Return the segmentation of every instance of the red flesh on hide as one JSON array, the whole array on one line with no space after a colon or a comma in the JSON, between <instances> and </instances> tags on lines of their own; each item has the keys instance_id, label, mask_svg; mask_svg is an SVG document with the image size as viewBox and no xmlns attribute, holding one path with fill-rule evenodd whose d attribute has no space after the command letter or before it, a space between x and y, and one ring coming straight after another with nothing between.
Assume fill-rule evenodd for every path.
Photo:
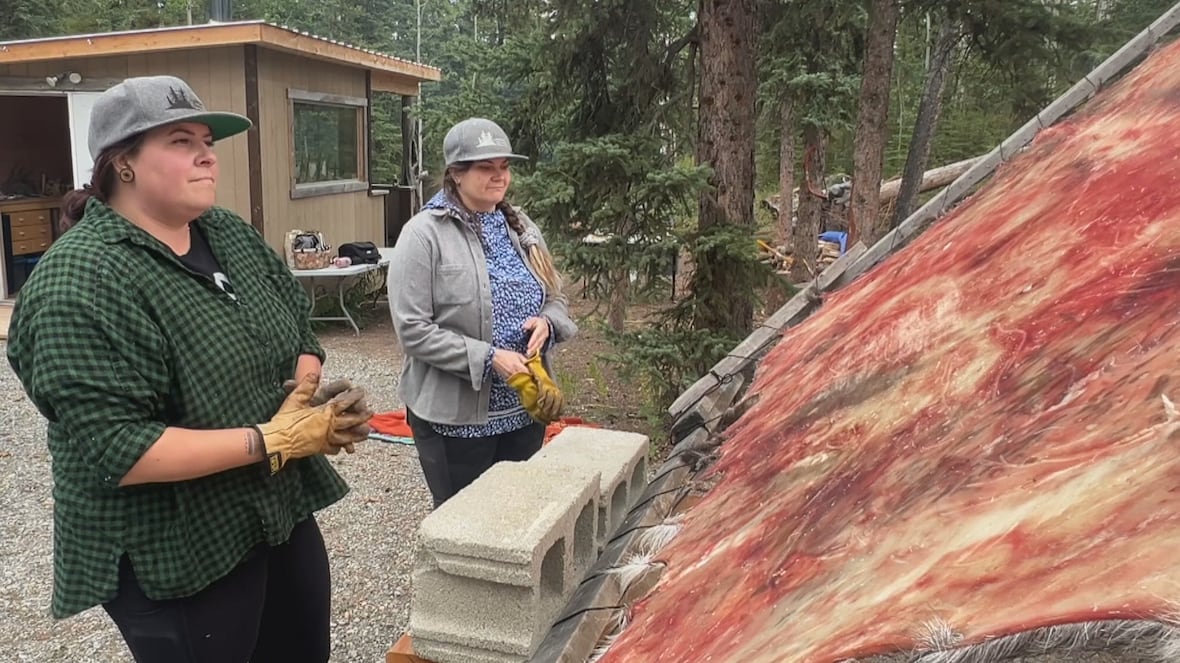
<instances>
[{"instance_id":1,"label":"red flesh on hide","mask_svg":"<svg viewBox=\"0 0 1180 663\"><path fill-rule=\"evenodd\" d=\"M1088 620L1169 616L1180 594L1180 422L1169 419L1165 399L1180 400L1180 138L1180 44L1159 51L1072 119L1048 130L980 192L910 246L830 299L814 317L788 333L762 363L752 389L762 400L727 431L720 460L708 473L720 482L687 515L679 536L657 556L668 564L657 587L633 609L632 620L602 662L802 661L824 663L919 646L925 624L941 619L968 644L1037 627Z\"/></svg>"}]
</instances>

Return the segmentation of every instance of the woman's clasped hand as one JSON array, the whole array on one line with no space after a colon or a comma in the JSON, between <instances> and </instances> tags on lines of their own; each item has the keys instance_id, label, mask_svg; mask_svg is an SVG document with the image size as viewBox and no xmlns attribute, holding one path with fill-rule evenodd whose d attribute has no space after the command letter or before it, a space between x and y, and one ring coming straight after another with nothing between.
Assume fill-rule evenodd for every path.
<instances>
[{"instance_id":1,"label":"woman's clasped hand","mask_svg":"<svg viewBox=\"0 0 1180 663\"><path fill-rule=\"evenodd\" d=\"M355 444L365 439L370 432L368 422L373 414L364 403L365 391L345 381L339 381L325 387L319 387L319 375L309 374L299 382L289 381L283 386L293 386L291 392L271 420L256 427L263 443L272 473L278 472L290 459L322 454L335 455L342 449L352 454Z\"/></svg>"}]
</instances>

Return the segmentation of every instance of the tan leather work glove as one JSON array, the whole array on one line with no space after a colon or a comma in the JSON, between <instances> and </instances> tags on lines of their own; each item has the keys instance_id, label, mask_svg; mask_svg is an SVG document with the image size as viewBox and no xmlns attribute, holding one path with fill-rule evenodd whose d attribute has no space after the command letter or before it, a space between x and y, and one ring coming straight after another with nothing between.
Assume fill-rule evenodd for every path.
<instances>
[{"instance_id":1,"label":"tan leather work glove","mask_svg":"<svg viewBox=\"0 0 1180 663\"><path fill-rule=\"evenodd\" d=\"M542 421L543 414L538 410L538 387L536 382L531 373L516 373L506 380L507 384L519 393L522 405L532 418L538 421Z\"/></svg>"},{"instance_id":2,"label":"tan leather work glove","mask_svg":"<svg viewBox=\"0 0 1180 663\"><path fill-rule=\"evenodd\" d=\"M349 430L368 421L371 414L346 412L364 398L363 389L351 388L314 407L310 402L316 391L318 376L313 374L305 377L286 399L271 420L256 427L262 438L271 475L275 474L292 459L337 451L344 444L356 440Z\"/></svg>"},{"instance_id":3,"label":"tan leather work glove","mask_svg":"<svg viewBox=\"0 0 1180 663\"><path fill-rule=\"evenodd\" d=\"M368 424L369 418L374 414L363 398L344 412L351 414L367 414L365 421L349 430L343 435L337 434L333 441L333 447L324 453L335 455L342 449L350 454L355 452L354 444L367 438L372 431ZM338 395L355 387L349 379L338 379L328 384L319 386L309 401L309 405L313 407L322 405ZM282 384L284 389L290 395L295 389L297 384L294 379L289 379Z\"/></svg>"},{"instance_id":4,"label":"tan leather work glove","mask_svg":"<svg viewBox=\"0 0 1180 663\"><path fill-rule=\"evenodd\" d=\"M539 411L544 419L544 424L559 420L564 404L564 397L562 391L550 377L543 364L541 353L537 353L525 361L537 383L538 395L537 402Z\"/></svg>"}]
</instances>

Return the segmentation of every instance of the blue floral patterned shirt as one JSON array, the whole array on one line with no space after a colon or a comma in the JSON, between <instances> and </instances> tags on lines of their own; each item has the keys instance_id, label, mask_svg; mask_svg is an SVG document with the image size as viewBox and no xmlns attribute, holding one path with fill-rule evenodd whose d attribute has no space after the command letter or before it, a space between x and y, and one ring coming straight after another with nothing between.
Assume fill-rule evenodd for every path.
<instances>
[{"instance_id":1,"label":"blue floral patterned shirt","mask_svg":"<svg viewBox=\"0 0 1180 663\"><path fill-rule=\"evenodd\" d=\"M521 326L528 318L538 316L544 301L544 288L529 270L514 246L508 233L512 232L503 213L498 210L493 212L476 212L474 220L477 232L481 233L490 285L493 317L491 346L525 354L529 335ZM500 375L491 369L491 354L484 371L490 375L489 421L482 425L448 425L432 423L433 429L442 436L467 438L491 436L518 430L534 423L521 404L518 393L510 387ZM464 215L444 192L440 191L426 204L426 208L446 208Z\"/></svg>"}]
</instances>

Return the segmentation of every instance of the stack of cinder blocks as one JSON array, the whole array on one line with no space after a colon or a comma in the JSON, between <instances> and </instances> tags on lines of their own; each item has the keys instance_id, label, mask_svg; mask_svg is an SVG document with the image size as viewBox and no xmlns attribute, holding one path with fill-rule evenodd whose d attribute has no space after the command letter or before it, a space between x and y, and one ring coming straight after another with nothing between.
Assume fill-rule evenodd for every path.
<instances>
[{"instance_id":1,"label":"stack of cinder blocks","mask_svg":"<svg viewBox=\"0 0 1180 663\"><path fill-rule=\"evenodd\" d=\"M568 466L596 471L600 474L596 545L596 555L601 552L607 539L627 514L629 507L643 491L647 482L647 454L649 443L647 436L635 433L586 428L568 428L559 434L529 462L546 467Z\"/></svg>"},{"instance_id":2,"label":"stack of cinder blocks","mask_svg":"<svg viewBox=\"0 0 1180 663\"><path fill-rule=\"evenodd\" d=\"M410 622L415 653L435 663L519 663L530 658L606 542L646 483L647 436L601 429L573 427L564 430L528 462L500 462L422 521L419 535Z\"/></svg>"}]
</instances>

